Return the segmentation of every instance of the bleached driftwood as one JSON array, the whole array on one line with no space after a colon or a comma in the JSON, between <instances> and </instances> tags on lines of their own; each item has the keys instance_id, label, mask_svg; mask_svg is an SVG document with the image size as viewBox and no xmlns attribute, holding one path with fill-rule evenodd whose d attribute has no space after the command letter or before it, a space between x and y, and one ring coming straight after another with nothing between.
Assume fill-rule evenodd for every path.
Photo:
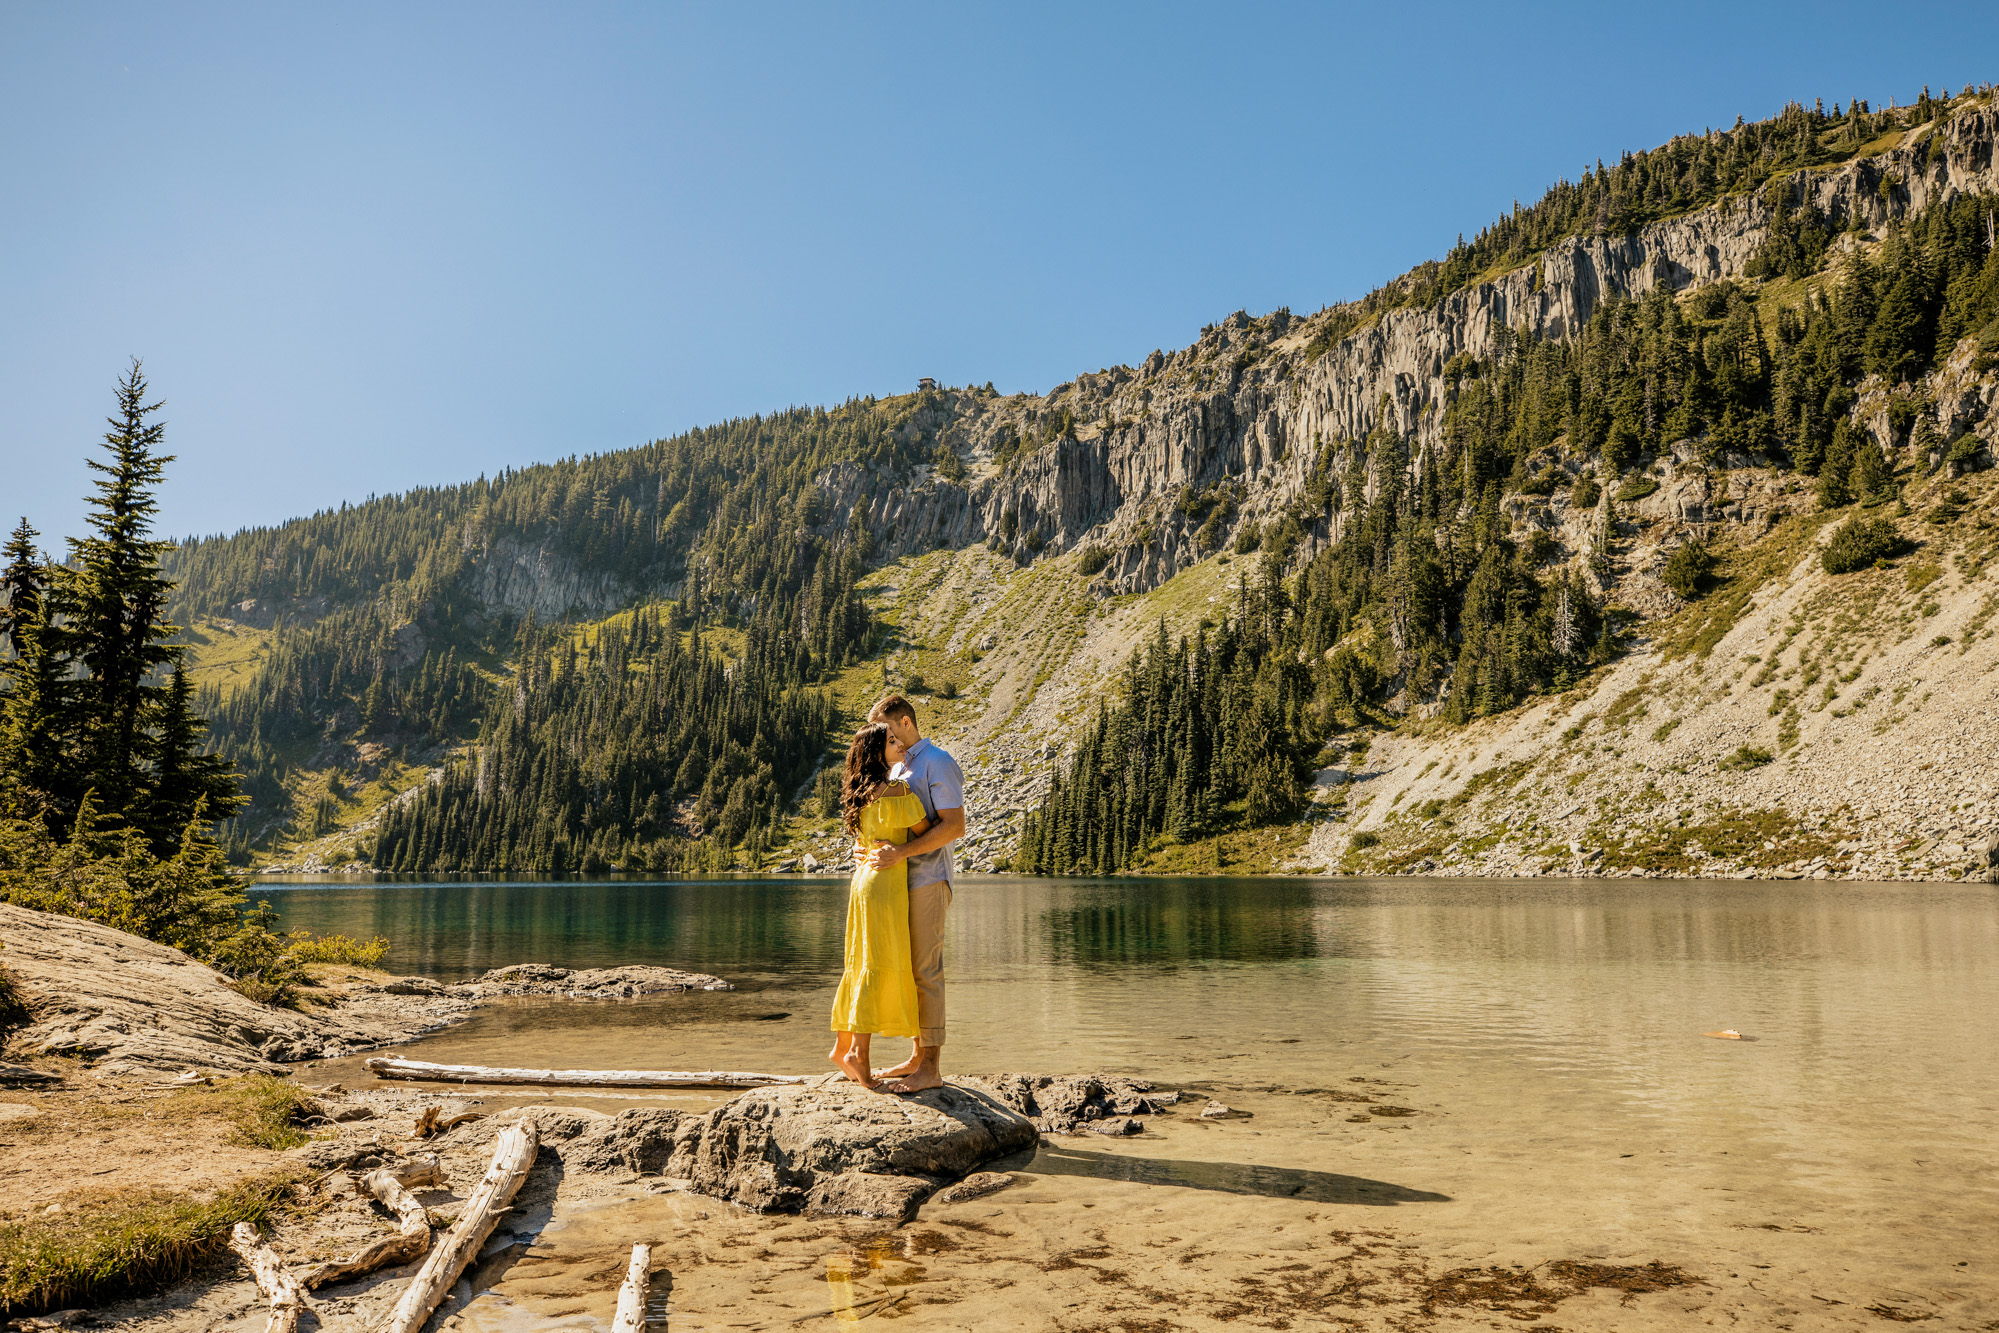
<instances>
[{"instance_id":1,"label":"bleached driftwood","mask_svg":"<svg viewBox=\"0 0 1999 1333\"><path fill-rule=\"evenodd\" d=\"M488 1170L465 1205L456 1223L434 1247L394 1308L383 1333L417 1333L475 1255L507 1209L534 1161L538 1148L538 1127L532 1118L524 1118L500 1132Z\"/></svg>"},{"instance_id":2,"label":"bleached driftwood","mask_svg":"<svg viewBox=\"0 0 1999 1333\"><path fill-rule=\"evenodd\" d=\"M483 1084L578 1086L602 1086L628 1088L713 1087L754 1087L778 1084L804 1084L805 1077L737 1071L650 1071L513 1068L442 1064L380 1056L365 1061L368 1071L381 1078Z\"/></svg>"},{"instance_id":3,"label":"bleached driftwood","mask_svg":"<svg viewBox=\"0 0 1999 1333\"><path fill-rule=\"evenodd\" d=\"M237 1222L232 1229L228 1246L250 1267L260 1292L266 1297L270 1308L265 1333L295 1333L301 1314L307 1306L304 1289L271 1248L262 1242L254 1228L244 1222Z\"/></svg>"},{"instance_id":4,"label":"bleached driftwood","mask_svg":"<svg viewBox=\"0 0 1999 1333\"><path fill-rule=\"evenodd\" d=\"M626 1276L619 1289L617 1305L611 1333L644 1333L647 1320L647 1305L649 1301L651 1249L649 1245L639 1244L633 1247Z\"/></svg>"},{"instance_id":5,"label":"bleached driftwood","mask_svg":"<svg viewBox=\"0 0 1999 1333\"><path fill-rule=\"evenodd\" d=\"M433 1105L423 1109L412 1130L412 1138L423 1139L445 1132L460 1124L472 1122L484 1118L484 1113L467 1111L448 1117L442 1117L442 1107Z\"/></svg>"},{"instance_id":6,"label":"bleached driftwood","mask_svg":"<svg viewBox=\"0 0 1999 1333\"><path fill-rule=\"evenodd\" d=\"M381 1167L365 1175L361 1185L398 1218L398 1234L377 1240L347 1259L324 1262L307 1271L301 1281L309 1289L376 1271L381 1268L408 1263L422 1256L429 1248L431 1235L425 1208L409 1191L409 1186L441 1186L445 1179L437 1155L428 1154L395 1167Z\"/></svg>"}]
</instances>

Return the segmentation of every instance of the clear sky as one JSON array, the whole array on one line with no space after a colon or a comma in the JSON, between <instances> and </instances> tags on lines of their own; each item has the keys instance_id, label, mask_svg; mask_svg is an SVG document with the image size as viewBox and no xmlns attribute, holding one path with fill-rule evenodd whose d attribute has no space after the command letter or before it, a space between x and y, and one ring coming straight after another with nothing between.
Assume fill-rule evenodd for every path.
<instances>
[{"instance_id":1,"label":"clear sky","mask_svg":"<svg viewBox=\"0 0 1999 1333\"><path fill-rule=\"evenodd\" d=\"M348 500L566 455L614 449L735 415L913 388L919 376L1029 390L1180 344L1235 308L1308 310L1364 292L1600 157L1778 110L1787 98L1908 102L1922 89L1999 79L1999 6L1989 3L1724 5L818 4L40 4L0 1L0 519L26 513L51 545L79 531L88 453L128 357L143 356L178 456L163 496L163 530L176 536L265 524Z\"/></svg>"}]
</instances>

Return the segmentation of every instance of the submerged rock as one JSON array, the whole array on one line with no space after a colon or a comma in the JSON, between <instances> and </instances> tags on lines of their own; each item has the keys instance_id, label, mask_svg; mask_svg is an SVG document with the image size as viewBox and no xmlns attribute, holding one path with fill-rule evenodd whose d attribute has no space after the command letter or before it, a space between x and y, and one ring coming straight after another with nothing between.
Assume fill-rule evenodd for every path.
<instances>
[{"instance_id":1,"label":"submerged rock","mask_svg":"<svg viewBox=\"0 0 1999 1333\"><path fill-rule=\"evenodd\" d=\"M1178 1102L1178 1092L1156 1091L1150 1082L1117 1076L1094 1074L1059 1076L1008 1074L985 1079L966 1079L959 1082L986 1090L1026 1118L1041 1132L1071 1134L1089 1132L1119 1135L1141 1132L1143 1123L1128 1118L1139 1115L1156 1114Z\"/></svg>"}]
</instances>

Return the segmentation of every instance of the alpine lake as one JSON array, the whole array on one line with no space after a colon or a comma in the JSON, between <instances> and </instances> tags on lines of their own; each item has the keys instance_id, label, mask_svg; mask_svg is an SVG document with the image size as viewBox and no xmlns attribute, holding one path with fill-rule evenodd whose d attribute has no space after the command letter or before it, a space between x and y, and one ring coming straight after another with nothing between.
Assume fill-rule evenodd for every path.
<instances>
[{"instance_id":1,"label":"alpine lake","mask_svg":"<svg viewBox=\"0 0 1999 1333\"><path fill-rule=\"evenodd\" d=\"M940 1330L1537 1327L1548 1329L1999 1327L1999 890L1988 885L1754 881L1245 878L1062 880L964 876L957 887L948 936L950 1031L945 1074L1116 1072L1180 1091L1181 1103L1133 1138L1063 1137L989 1168L1014 1172L1014 1186L968 1204L927 1204L910 1224L752 1215L698 1195L663 1190L557 1217L451 1324L476 1331L607 1327L628 1246L655 1245L654 1330L782 1329L877 1320ZM623 1002L508 1000L397 1052L437 1062L549 1067L825 1072L847 884L826 878L347 881L290 877L258 882L288 927L390 940L386 969L454 981L512 962L667 965L725 976L736 989ZM712 1107L730 1093L465 1089L497 1104ZM302 1076L367 1077L353 1059ZM876 1063L899 1059L905 1043L882 1042ZM1202 1119L1211 1098L1236 1114Z\"/></svg>"}]
</instances>

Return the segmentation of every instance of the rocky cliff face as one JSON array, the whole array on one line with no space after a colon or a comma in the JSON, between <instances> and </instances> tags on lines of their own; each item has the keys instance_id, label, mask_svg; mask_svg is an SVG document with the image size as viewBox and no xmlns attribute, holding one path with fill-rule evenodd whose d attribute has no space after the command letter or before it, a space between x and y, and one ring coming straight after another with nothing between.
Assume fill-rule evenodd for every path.
<instances>
[{"instance_id":1,"label":"rocky cliff face","mask_svg":"<svg viewBox=\"0 0 1999 1333\"><path fill-rule=\"evenodd\" d=\"M972 391L926 391L917 396L903 430L954 446L969 460L969 476L952 482L927 469L906 477L843 466L817 478L840 522L857 502L864 505L878 542L892 555L990 541L1026 561L1092 544L1110 556L1102 584L1119 593L1153 588L1200 559L1192 524L1174 511L1183 490L1225 484L1237 489L1232 529L1279 513L1302 493L1324 449L1342 453L1382 423L1421 446L1435 442L1450 390L1444 372L1451 357L1489 358L1522 330L1558 339L1580 328L1601 301L1739 277L1768 233L1772 211L1760 194L1738 197L1624 236L1571 238L1545 253L1537 263L1458 291L1431 308L1390 310L1314 358L1307 350L1331 313L1293 321L1286 312L1256 320L1239 311L1183 350L1080 377L1042 396L991 397ZM1999 112L1988 105L1959 112L1935 129L1910 131L1888 151L1792 176L1798 203L1810 202L1838 228L1873 228L1961 193L1999 190L1993 155ZM1000 464L1017 437L1039 434L1066 416L1074 430ZM1322 514L1307 543L1337 539L1338 514ZM1940 157L1930 151L1934 135L1945 140Z\"/></svg>"}]
</instances>

